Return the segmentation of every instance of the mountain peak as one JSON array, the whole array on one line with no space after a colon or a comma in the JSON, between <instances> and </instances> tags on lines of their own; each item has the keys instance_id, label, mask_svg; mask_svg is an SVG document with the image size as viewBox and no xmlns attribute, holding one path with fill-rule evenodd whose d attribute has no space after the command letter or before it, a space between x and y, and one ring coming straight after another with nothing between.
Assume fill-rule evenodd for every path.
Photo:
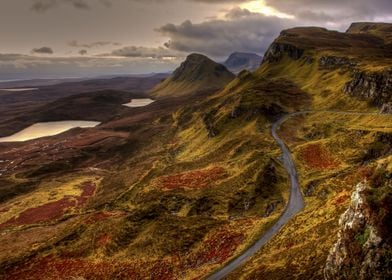
<instances>
[{"instance_id":1,"label":"mountain peak","mask_svg":"<svg viewBox=\"0 0 392 280\"><path fill-rule=\"evenodd\" d=\"M222 65L215 62L206 56L200 54L194 53L187 56L186 60L174 71L172 77L173 81L192 80L202 80L207 73L214 72L218 77L222 73L228 72L228 70Z\"/></svg>"},{"instance_id":2,"label":"mountain peak","mask_svg":"<svg viewBox=\"0 0 392 280\"><path fill-rule=\"evenodd\" d=\"M172 75L152 90L152 94L159 97L166 96L177 96L189 94L201 91L216 90L221 88L234 79L235 75L228 70L224 65L215 62L206 56L194 53L188 56L184 62L174 71Z\"/></svg>"}]
</instances>

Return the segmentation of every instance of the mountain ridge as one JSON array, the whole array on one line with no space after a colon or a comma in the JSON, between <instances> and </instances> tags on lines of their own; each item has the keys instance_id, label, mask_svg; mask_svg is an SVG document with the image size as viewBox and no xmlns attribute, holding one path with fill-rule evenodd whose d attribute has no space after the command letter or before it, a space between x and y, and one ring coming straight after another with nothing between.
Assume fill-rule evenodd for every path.
<instances>
[{"instance_id":1,"label":"mountain ridge","mask_svg":"<svg viewBox=\"0 0 392 280\"><path fill-rule=\"evenodd\" d=\"M234 73L238 73L242 71L242 70L255 71L260 65L262 61L262 57L254 53L238 52L233 52L227 59L223 64L224 65L231 71Z\"/></svg>"},{"instance_id":2,"label":"mountain ridge","mask_svg":"<svg viewBox=\"0 0 392 280\"><path fill-rule=\"evenodd\" d=\"M217 63L203 55L194 53L189 55L181 65L165 80L153 88L150 92L151 95L155 97L162 97L186 95L202 91L215 91L221 89L229 82L234 79L235 75L228 70L224 65Z\"/></svg>"}]
</instances>

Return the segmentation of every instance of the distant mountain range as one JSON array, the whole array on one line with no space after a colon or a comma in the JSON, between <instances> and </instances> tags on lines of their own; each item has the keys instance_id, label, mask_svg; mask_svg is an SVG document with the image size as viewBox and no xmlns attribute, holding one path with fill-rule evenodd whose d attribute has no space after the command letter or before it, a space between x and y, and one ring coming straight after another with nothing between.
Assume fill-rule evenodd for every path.
<instances>
[{"instance_id":1,"label":"distant mountain range","mask_svg":"<svg viewBox=\"0 0 392 280\"><path fill-rule=\"evenodd\" d=\"M255 71L260 65L262 61L262 57L254 53L233 52L223 64L224 65L232 72L234 73L238 73L242 71L242 70Z\"/></svg>"}]
</instances>

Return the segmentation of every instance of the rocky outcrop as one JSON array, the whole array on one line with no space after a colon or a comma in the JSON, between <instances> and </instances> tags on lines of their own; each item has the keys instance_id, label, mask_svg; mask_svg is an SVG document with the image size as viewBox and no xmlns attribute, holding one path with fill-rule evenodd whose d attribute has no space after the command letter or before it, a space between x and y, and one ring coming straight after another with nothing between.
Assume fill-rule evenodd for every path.
<instances>
[{"instance_id":1,"label":"rocky outcrop","mask_svg":"<svg viewBox=\"0 0 392 280\"><path fill-rule=\"evenodd\" d=\"M349 67L353 67L357 65L357 63L355 60L347 58L347 57L327 56L323 56L319 59L319 63L320 67L325 68L332 69L340 67L345 67L343 66Z\"/></svg>"},{"instance_id":2,"label":"rocky outcrop","mask_svg":"<svg viewBox=\"0 0 392 280\"><path fill-rule=\"evenodd\" d=\"M300 59L303 55L304 54L304 50L297 47L291 44L274 42L271 45L266 52L264 56L263 63L266 62L277 62L286 54L291 58L295 60L296 60Z\"/></svg>"},{"instance_id":3,"label":"rocky outcrop","mask_svg":"<svg viewBox=\"0 0 392 280\"><path fill-rule=\"evenodd\" d=\"M203 122L208 134L208 137L211 138L216 137L218 134L219 133L217 129L215 128L213 120L215 112L210 112L206 114L205 114L203 118Z\"/></svg>"},{"instance_id":4,"label":"rocky outcrop","mask_svg":"<svg viewBox=\"0 0 392 280\"><path fill-rule=\"evenodd\" d=\"M270 203L266 206L266 208L265 213L261 216L263 217L267 217L271 216L278 206L284 202L280 201L275 201Z\"/></svg>"},{"instance_id":5,"label":"rocky outcrop","mask_svg":"<svg viewBox=\"0 0 392 280\"><path fill-rule=\"evenodd\" d=\"M351 205L340 218L339 223L340 228L337 241L331 249L327 259L324 271L325 279L356 279L360 280L375 279L391 279L392 275L392 268L390 265L391 246L385 241L379 231L367 193L369 188L366 183L361 183L357 185L351 197Z\"/></svg>"},{"instance_id":6,"label":"rocky outcrop","mask_svg":"<svg viewBox=\"0 0 392 280\"><path fill-rule=\"evenodd\" d=\"M381 108L380 111L383 114L392 114L392 102L387 102L389 103L384 103Z\"/></svg>"},{"instance_id":7,"label":"rocky outcrop","mask_svg":"<svg viewBox=\"0 0 392 280\"><path fill-rule=\"evenodd\" d=\"M369 101L373 104L381 108L383 113L391 113L392 93L392 69L381 72L377 72L369 73L363 72L356 70L353 73L353 79L344 86L344 91L352 96L355 96L365 100Z\"/></svg>"}]
</instances>

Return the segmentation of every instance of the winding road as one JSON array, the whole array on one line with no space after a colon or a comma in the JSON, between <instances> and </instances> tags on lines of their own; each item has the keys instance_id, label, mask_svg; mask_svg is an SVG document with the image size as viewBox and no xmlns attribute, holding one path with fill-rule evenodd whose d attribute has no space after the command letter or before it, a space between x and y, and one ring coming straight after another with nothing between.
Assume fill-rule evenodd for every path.
<instances>
[{"instance_id":1,"label":"winding road","mask_svg":"<svg viewBox=\"0 0 392 280\"><path fill-rule=\"evenodd\" d=\"M276 223L263 234L260 239L239 256L222 268L209 276L206 280L220 280L242 265L256 252L269 241L270 241L275 234L279 232L282 227L292 218L304 208L304 201L299 184L297 172L292 156L288 148L282 139L279 137L277 132L282 124L290 118L294 116L302 115L310 113L335 113L345 115L381 115L378 113L370 113L334 111L329 110L327 111L303 111L291 113L284 116L277 121L272 125L271 132L273 137L279 146L282 152L283 164L289 175L291 185L289 201L284 211Z\"/></svg>"}]
</instances>

